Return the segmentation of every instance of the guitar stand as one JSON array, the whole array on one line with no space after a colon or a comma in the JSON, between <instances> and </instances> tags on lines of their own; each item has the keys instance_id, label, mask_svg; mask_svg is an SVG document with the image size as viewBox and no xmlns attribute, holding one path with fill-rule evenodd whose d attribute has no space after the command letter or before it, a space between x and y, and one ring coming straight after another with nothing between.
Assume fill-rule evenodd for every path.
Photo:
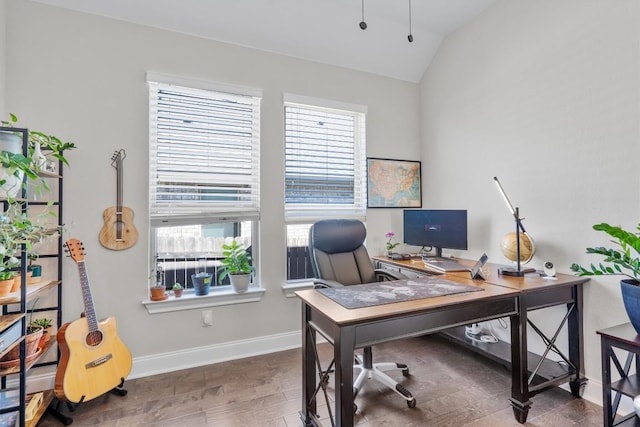
<instances>
[{"instance_id":1,"label":"guitar stand","mask_svg":"<svg viewBox=\"0 0 640 427\"><path fill-rule=\"evenodd\" d=\"M61 411L61 405L62 403L56 396L47 409L47 413L48 412L61 422L63 425L67 426L72 425L73 419L64 415ZM123 388L125 379L121 378L120 384L114 388L108 391L108 392L118 396L124 397L128 394L127 390ZM65 402L67 409L71 412L75 412L76 408L84 402L85 395L84 397L83 395L79 402L75 403L69 402Z\"/></svg>"},{"instance_id":2,"label":"guitar stand","mask_svg":"<svg viewBox=\"0 0 640 427\"><path fill-rule=\"evenodd\" d=\"M67 417L61 412L60 407L62 402L55 398L54 399L47 408L46 412L50 414L63 424L64 426L68 426L72 424L73 420L71 417Z\"/></svg>"}]
</instances>

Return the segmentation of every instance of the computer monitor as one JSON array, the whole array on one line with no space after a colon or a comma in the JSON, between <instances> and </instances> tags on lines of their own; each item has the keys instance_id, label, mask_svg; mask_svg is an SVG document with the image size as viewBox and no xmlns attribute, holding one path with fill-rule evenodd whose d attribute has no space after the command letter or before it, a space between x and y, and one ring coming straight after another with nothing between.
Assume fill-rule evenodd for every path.
<instances>
[{"instance_id":1,"label":"computer monitor","mask_svg":"<svg viewBox=\"0 0 640 427\"><path fill-rule=\"evenodd\" d=\"M404 210L404 243L408 245L426 247L432 247L436 252L435 256L442 257L442 248L464 250L468 250L467 233L467 210Z\"/></svg>"}]
</instances>

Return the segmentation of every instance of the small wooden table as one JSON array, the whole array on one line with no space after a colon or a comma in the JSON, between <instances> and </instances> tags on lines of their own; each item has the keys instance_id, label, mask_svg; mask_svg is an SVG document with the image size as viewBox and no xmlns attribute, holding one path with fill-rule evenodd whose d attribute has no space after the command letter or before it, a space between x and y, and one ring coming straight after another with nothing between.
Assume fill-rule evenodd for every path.
<instances>
[{"instance_id":1,"label":"small wooden table","mask_svg":"<svg viewBox=\"0 0 640 427\"><path fill-rule=\"evenodd\" d=\"M616 415L622 395L632 399L640 393L640 337L630 323L620 325L597 331L601 338L602 383L603 389L603 412L604 426L640 426L640 421L633 412L620 417L616 420ZM614 351L614 347L627 352L626 360L623 367ZM621 379L612 382L612 363ZM635 374L629 375L630 369L634 365Z\"/></svg>"}]
</instances>

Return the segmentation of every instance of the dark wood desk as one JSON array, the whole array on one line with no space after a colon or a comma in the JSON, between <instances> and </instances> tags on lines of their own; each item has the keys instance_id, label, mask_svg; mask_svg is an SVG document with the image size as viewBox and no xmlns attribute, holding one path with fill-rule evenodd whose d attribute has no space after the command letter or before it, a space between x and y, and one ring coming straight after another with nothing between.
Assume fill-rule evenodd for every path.
<instances>
[{"instance_id":1,"label":"dark wood desk","mask_svg":"<svg viewBox=\"0 0 640 427\"><path fill-rule=\"evenodd\" d=\"M353 426L353 371L354 349L396 339L441 331L454 327L502 317L510 317L511 338L506 357L512 370L511 402L516 420L525 423L533 395L568 381L573 395L580 397L586 382L583 372L582 325L582 290L580 285L589 279L559 274L557 280L551 281L532 274L521 278L497 276L497 265L487 265L488 281L472 281L462 273L443 275L446 279L483 287L484 291L418 300L350 310L343 307L315 290L300 291L295 293L302 301L303 389L301 417L306 426L316 425L316 360L315 351L316 333L321 333L334 347L335 373L335 412L336 426ZM547 378L539 374L545 358L540 358L531 374L529 368L531 356L527 348L527 323L538 329L528 320L527 311L556 305L567 305L567 313L558 329L568 323L569 357L562 356L568 366ZM374 258L376 262L387 267L407 269L429 275L421 261L392 261L385 258ZM547 342L548 348L557 351L555 344L557 333ZM479 347L473 350L483 352Z\"/></svg>"}]
</instances>

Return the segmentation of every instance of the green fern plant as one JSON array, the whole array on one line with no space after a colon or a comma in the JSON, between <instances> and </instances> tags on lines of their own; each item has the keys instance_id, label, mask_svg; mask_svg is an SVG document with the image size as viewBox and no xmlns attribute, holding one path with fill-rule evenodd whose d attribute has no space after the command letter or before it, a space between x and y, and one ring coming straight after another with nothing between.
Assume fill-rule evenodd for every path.
<instances>
[{"instance_id":1,"label":"green fern plant","mask_svg":"<svg viewBox=\"0 0 640 427\"><path fill-rule=\"evenodd\" d=\"M624 275L637 281L640 280L640 237L638 233L640 230L640 224L635 228L639 231L635 232L627 231L618 226L612 226L606 223L593 225L594 230L604 232L615 239L611 241L617 246L613 248L601 247L586 248L586 252L590 254L595 254L604 256L604 260L597 265L591 264L588 269L575 263L571 265L571 270L582 276L619 275Z\"/></svg>"}]
</instances>

